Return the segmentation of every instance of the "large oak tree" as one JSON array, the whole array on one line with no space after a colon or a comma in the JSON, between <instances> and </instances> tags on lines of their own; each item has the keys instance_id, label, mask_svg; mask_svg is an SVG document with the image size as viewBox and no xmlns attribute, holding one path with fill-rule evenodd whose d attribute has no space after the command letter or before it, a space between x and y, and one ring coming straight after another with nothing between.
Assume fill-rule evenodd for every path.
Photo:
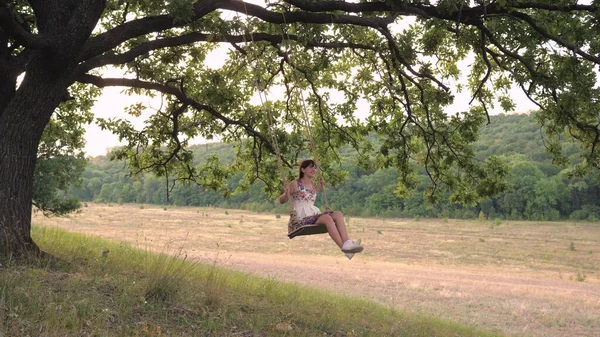
<instances>
[{"instance_id":1,"label":"large oak tree","mask_svg":"<svg viewBox=\"0 0 600 337\"><path fill-rule=\"evenodd\" d=\"M444 189L453 191L452 200L470 203L501 189L505 166L496 158L476 162L469 146L495 104L509 111L514 107L508 90L514 85L539 107L538 120L546 131L548 148L559 163L564 161L556 137L570 137L581 144L586 153L574 168L576 174L597 165L600 136L596 68L600 63L599 9L596 1L585 3L566 0L498 0L276 1L261 5L235 0L178 0L166 1L144 0L0 0L0 253L8 256L38 251L30 235L34 175L42 134L54 117L66 127L75 127L86 120L99 88L121 86L129 92L159 96L163 104L139 131L126 121L97 119L102 126L115 132L129 145L116 153L128 161L133 171L149 170L170 178L219 188L233 171L245 172L242 187L260 178L270 190L276 189L277 166L289 167L308 150L317 153L332 182L343 178L333 167L337 148L348 144L357 150L362 165L394 166L402 172L396 193L402 196L415 182L415 170L424 169L433 183L427 193L434 200ZM228 168L212 157L201 167L193 167L186 145L192 137L216 137L239 144L236 163ZM217 69L207 67L204 62L216 46L226 44L232 47L225 64ZM470 93L469 108L457 114L447 114L447 107L454 102L453 88ZM358 101L368 102L368 118L360 119L355 116ZM104 77L106 67L122 68L123 78ZM372 145L365 136L375 132L381 137ZM136 104L128 112L138 115L144 107ZM456 88L464 74L468 81Z\"/></svg>"}]
</instances>

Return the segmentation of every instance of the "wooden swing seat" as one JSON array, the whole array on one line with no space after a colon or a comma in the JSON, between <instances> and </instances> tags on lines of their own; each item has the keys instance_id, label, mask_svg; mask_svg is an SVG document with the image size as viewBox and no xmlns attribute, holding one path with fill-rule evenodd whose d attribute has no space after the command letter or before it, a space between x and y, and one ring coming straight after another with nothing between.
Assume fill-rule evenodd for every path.
<instances>
[{"instance_id":1,"label":"wooden swing seat","mask_svg":"<svg viewBox=\"0 0 600 337\"><path fill-rule=\"evenodd\" d=\"M297 236L309 235L320 234L328 233L327 227L325 225L319 224L315 224L311 225L304 225L303 227L299 228L292 232L289 232L288 235L289 238L292 239Z\"/></svg>"},{"instance_id":2,"label":"wooden swing seat","mask_svg":"<svg viewBox=\"0 0 600 337\"><path fill-rule=\"evenodd\" d=\"M288 238L292 239L297 236L309 235L320 234L328 233L327 226L320 224L303 224L301 220L299 220L295 211L290 211L290 219L288 223Z\"/></svg>"}]
</instances>

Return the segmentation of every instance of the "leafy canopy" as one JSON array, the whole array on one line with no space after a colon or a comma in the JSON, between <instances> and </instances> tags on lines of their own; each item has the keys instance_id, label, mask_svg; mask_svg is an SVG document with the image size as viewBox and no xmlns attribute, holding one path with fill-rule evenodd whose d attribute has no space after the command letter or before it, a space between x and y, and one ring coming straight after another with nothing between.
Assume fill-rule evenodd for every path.
<instances>
[{"instance_id":1,"label":"leafy canopy","mask_svg":"<svg viewBox=\"0 0 600 337\"><path fill-rule=\"evenodd\" d=\"M73 81L98 87L121 86L128 88L126 92L160 96L163 104L139 131L126 121L97 119L101 126L118 134L128 145L115 155L128 161L134 172L148 170L171 179L221 188L233 172L244 171L241 189L258 179L265 181L268 191L277 191L278 167L283 166L286 175L299 159L315 154L331 183L339 182L346 175L336 167L338 147L349 144L357 151L362 167L396 167L401 174L395 193L403 196L417 184L416 169L424 168L431 182L426 196L435 201L445 190L451 190L451 200L470 204L505 188L506 164L494 157L477 161L470 146L492 109L498 106L509 112L515 107L508 90L517 85L539 108L538 119L548 136L547 146L558 164L566 162L557 139L569 137L586 149L572 172L581 175L598 165L600 136L595 66L599 66L598 2L559 0L521 1L517 0L437 1L418 0L358 1L269 1L265 4L239 1L144 0L132 1L107 1L93 33L80 52ZM15 34L11 54L15 57L46 42L36 33L39 13L33 13L28 3L21 1L0 1L3 28ZM194 137L218 138L236 144L236 163L224 166L217 157L196 168L186 146ZM455 101L451 90L460 76L467 76L467 84L456 89L468 91L472 97L468 110L449 115L448 108ZM204 64L220 44L230 46L224 65L216 70ZM123 78L104 78L101 71L108 67L118 67L127 75ZM361 101L370 108L363 120L355 115ZM365 137L375 131L382 140L373 145ZM127 111L136 116L145 107L135 106ZM472 60L465 70L458 66L463 60ZM316 153L310 153L313 139ZM13 27L25 27L26 33ZM304 123L307 117L311 130Z\"/></svg>"}]
</instances>

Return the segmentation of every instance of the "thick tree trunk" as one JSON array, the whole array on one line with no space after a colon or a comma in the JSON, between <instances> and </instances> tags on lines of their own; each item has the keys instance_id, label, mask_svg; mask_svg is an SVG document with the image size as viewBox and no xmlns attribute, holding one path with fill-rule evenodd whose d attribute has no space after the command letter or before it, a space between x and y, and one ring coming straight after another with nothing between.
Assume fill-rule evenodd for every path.
<instances>
[{"instance_id":1,"label":"thick tree trunk","mask_svg":"<svg viewBox=\"0 0 600 337\"><path fill-rule=\"evenodd\" d=\"M20 121L10 121L8 117L15 116L15 111L5 110L0 121L0 245L0 256L15 257L29 253L35 253L39 251L30 236L31 218L31 204L33 189L33 175L36 162L37 150L40 136L32 136L35 131L32 121L25 118Z\"/></svg>"},{"instance_id":2,"label":"thick tree trunk","mask_svg":"<svg viewBox=\"0 0 600 337\"><path fill-rule=\"evenodd\" d=\"M37 246L33 241L30 234L34 175L38 146L43 131L67 87L66 75L53 72L41 59L31 67L34 71L26 75L19 89L4 109L0 113L0 255L6 257L16 257L40 252Z\"/></svg>"}]
</instances>

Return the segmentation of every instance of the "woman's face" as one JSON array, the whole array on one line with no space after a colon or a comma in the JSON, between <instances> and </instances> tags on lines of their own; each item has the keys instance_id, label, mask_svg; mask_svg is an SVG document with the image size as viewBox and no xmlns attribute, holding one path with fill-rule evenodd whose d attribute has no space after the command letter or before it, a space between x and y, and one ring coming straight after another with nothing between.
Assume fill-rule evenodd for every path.
<instances>
[{"instance_id":1,"label":"woman's face","mask_svg":"<svg viewBox=\"0 0 600 337\"><path fill-rule=\"evenodd\" d=\"M305 176L309 178L313 178L315 176L317 169L314 165L309 165L309 166L303 169L302 169Z\"/></svg>"}]
</instances>

